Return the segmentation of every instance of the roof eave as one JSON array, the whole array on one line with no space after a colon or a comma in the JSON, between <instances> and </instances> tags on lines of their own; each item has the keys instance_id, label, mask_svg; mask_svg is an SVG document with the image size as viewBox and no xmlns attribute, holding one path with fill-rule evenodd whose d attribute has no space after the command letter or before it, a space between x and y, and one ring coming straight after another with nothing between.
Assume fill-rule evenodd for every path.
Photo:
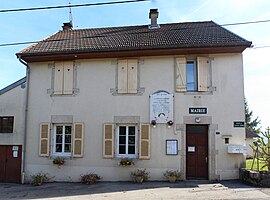
<instances>
[{"instance_id":1,"label":"roof eave","mask_svg":"<svg viewBox=\"0 0 270 200\"><path fill-rule=\"evenodd\" d=\"M86 52L63 52L41 53L30 54L24 53L17 53L16 55L20 57L27 62L35 62L52 61L82 59L112 58L132 57L151 56L160 56L175 55L206 54L232 53L242 53L246 48L250 47L251 43L246 45L239 46L211 47L201 47L181 48L161 49L157 49L135 50L126 50L108 51Z\"/></svg>"}]
</instances>

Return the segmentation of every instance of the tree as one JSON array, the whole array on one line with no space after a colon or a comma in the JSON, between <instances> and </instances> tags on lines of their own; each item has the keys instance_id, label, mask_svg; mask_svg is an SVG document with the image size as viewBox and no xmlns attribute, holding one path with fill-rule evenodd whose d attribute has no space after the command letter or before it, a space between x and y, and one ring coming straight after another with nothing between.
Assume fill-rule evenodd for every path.
<instances>
[{"instance_id":1,"label":"tree","mask_svg":"<svg viewBox=\"0 0 270 200\"><path fill-rule=\"evenodd\" d=\"M257 116L254 120L253 117L253 111L249 109L248 102L247 104L246 98L244 102L245 104L245 124L246 128L250 130L251 131L258 133L262 132L261 131L261 126L259 126L261 122Z\"/></svg>"},{"instance_id":2,"label":"tree","mask_svg":"<svg viewBox=\"0 0 270 200\"><path fill-rule=\"evenodd\" d=\"M261 161L265 164L262 167L262 169L267 167L269 172L270 170L270 130L269 126L266 130L266 132L261 132L262 137L259 137L256 143L254 143L256 144L251 146L254 152L255 152L253 160L251 170L253 167L255 159L257 159L257 170L259 170L259 161Z\"/></svg>"}]
</instances>

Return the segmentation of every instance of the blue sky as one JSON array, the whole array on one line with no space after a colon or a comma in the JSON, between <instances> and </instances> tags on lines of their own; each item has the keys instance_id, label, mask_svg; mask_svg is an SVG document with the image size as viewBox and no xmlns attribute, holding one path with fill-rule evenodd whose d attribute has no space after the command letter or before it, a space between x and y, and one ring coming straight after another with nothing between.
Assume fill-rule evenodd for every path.
<instances>
[{"instance_id":1,"label":"blue sky","mask_svg":"<svg viewBox=\"0 0 270 200\"><path fill-rule=\"evenodd\" d=\"M72 10L75 28L85 28L104 27L134 25L149 24L148 14L150 8L159 8L159 23L185 22L188 21L207 21L211 20L219 24L226 24L240 22L270 20L270 0L192 0L188 1L184 0L152 0L147 2L88 7L74 8ZM33 41L37 41L50 35L61 29L62 23L69 21L69 9L61 9L20 12L0 13L0 22L1 26L0 37L0 44L7 43ZM264 48L248 49L244 51L245 95L248 101L250 108L254 111L254 115L261 119L263 130L270 125L270 94L269 90L270 86L270 63L267 59L270 55L270 47ZM21 78L25 75L25 68L17 59L15 54L29 45L0 47L0 60L1 64L0 81L0 89L12 83ZM253 42L254 47L270 46L270 22L264 23L234 26L226 26L226 28L246 39ZM2 1L0 5L0 10L5 9L35 7L63 5L68 5L69 0L13 0L11 1ZM114 1L115 0L71 0L71 4L75 4L92 3Z\"/></svg>"}]
</instances>

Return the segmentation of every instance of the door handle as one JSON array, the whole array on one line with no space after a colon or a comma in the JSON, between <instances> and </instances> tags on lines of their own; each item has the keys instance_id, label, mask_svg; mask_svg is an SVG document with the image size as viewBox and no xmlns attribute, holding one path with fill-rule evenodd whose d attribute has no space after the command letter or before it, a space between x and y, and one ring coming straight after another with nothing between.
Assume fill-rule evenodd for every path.
<instances>
[{"instance_id":1,"label":"door handle","mask_svg":"<svg viewBox=\"0 0 270 200\"><path fill-rule=\"evenodd\" d=\"M207 163L208 162L208 158L206 156L205 158L205 162Z\"/></svg>"}]
</instances>

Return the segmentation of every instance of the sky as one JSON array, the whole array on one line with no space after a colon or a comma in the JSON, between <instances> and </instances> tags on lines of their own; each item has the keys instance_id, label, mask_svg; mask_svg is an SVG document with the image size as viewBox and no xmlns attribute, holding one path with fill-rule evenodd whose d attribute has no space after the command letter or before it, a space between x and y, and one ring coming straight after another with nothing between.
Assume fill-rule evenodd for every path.
<instances>
[{"instance_id":1,"label":"sky","mask_svg":"<svg viewBox=\"0 0 270 200\"><path fill-rule=\"evenodd\" d=\"M72 13L74 28L77 29L120 26L139 25L149 24L149 9L158 7L159 13L158 23L192 22L197 21L213 21L221 25L242 22L270 20L270 0L167 0L151 0L147 2L120 4L97 6L73 8ZM231 26L225 26L225 28L252 42L255 47L246 49L243 53L245 88L245 96L248 102L249 107L253 112L254 117L258 116L261 121L262 131L270 125L270 63L267 59L270 54L270 22L264 23L255 23L243 25ZM0 13L0 23L1 27L0 36L0 44L20 42L37 41L49 36L60 30L63 22L69 22L69 8L62 9L42 10L36 11L14 12ZM15 54L30 45L18 45L12 46L0 47L0 61L1 65L0 78L0 90L25 76L25 67L17 59ZM0 10L8 9L51 6L68 5L69 0L20 0L2 1L0 5ZM99 3L104 2L121 1L123 0L70 0L70 4Z\"/></svg>"}]
</instances>

